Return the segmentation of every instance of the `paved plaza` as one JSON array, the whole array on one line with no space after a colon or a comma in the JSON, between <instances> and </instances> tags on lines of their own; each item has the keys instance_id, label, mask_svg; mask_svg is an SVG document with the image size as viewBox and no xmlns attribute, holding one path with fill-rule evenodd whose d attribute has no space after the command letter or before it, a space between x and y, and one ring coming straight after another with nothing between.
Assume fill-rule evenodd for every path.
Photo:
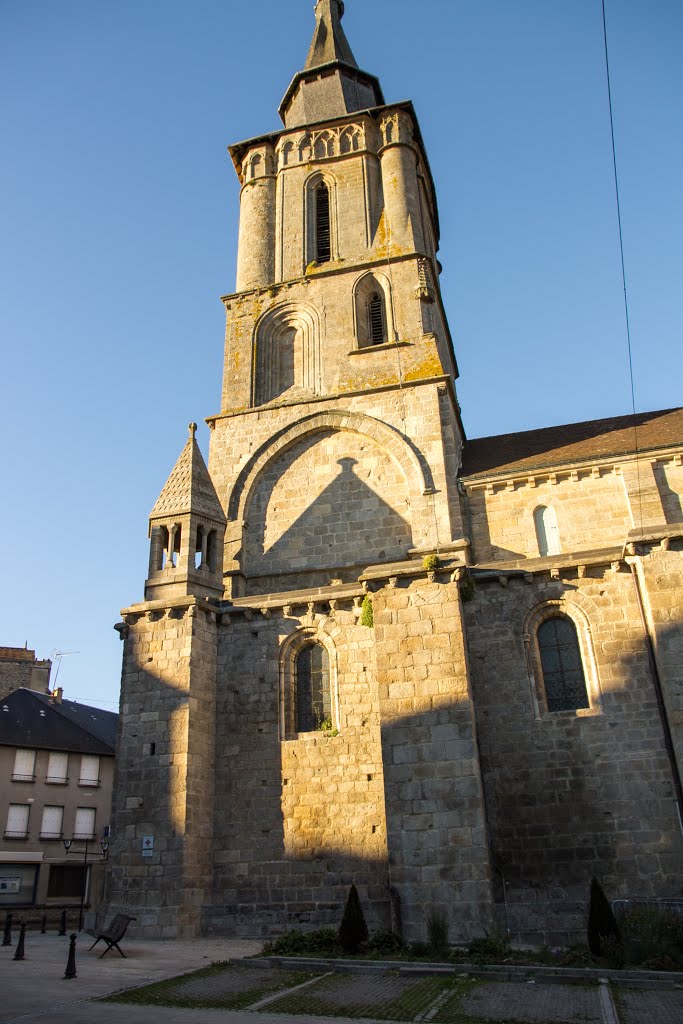
<instances>
[{"instance_id":1,"label":"paved plaza","mask_svg":"<svg viewBox=\"0 0 683 1024\"><path fill-rule=\"evenodd\" d=\"M0 948L0 1024L27 1024L44 1020L56 1024L199 1024L221 1020L227 1024L329 1024L331 1017L337 1022L404 1021L416 1024L680 1024L683 1019L683 978L680 986L668 982L646 987L600 983L592 978L581 985L530 977L521 981L395 972L363 974L334 972L323 967L258 968L233 962L258 952L261 943L255 941L218 939L170 942L133 939L123 942L126 960L114 952L98 960L101 947L88 951L89 939L82 935L77 944L77 978L65 980L69 938L28 933L24 961L14 961L15 945ZM212 1009L96 1001L102 997L159 982L175 1002L197 1000L215 1004ZM178 977L216 963L232 960L234 965L205 977Z\"/></svg>"}]
</instances>

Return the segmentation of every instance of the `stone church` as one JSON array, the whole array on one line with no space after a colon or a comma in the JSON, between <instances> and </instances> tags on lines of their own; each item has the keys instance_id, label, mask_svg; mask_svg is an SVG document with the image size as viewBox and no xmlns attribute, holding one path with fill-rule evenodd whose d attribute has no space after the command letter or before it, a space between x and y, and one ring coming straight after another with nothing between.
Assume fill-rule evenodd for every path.
<instances>
[{"instance_id":1,"label":"stone church","mask_svg":"<svg viewBox=\"0 0 683 1024\"><path fill-rule=\"evenodd\" d=\"M150 560L143 601L122 611L122 710L106 912L134 913L140 933L150 936L259 935L338 924L350 883L356 883L370 928L392 927L409 940L424 938L431 908L447 910L452 940L465 940L497 924L517 940L561 944L582 936L590 877L598 875L611 899L683 897L680 766L683 755L683 408L466 441L456 390L458 370L439 285L439 224L434 183L413 106L386 103L378 79L358 67L342 27L342 0L318 0L311 49L279 105L282 129L229 147L242 189L236 291L223 299L227 318L221 410L207 419L211 435L207 469L191 426L188 439L150 516Z\"/></svg>"}]
</instances>

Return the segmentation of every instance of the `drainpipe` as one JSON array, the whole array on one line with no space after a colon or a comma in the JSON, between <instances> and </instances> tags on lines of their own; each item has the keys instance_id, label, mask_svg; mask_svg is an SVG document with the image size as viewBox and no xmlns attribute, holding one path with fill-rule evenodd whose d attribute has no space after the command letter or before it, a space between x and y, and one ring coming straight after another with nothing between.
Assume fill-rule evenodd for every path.
<instances>
[{"instance_id":1,"label":"drainpipe","mask_svg":"<svg viewBox=\"0 0 683 1024\"><path fill-rule=\"evenodd\" d=\"M683 786L676 757L670 725L665 704L652 634L645 613L641 584L635 564L632 560L629 565L634 583L637 600L654 688L663 732L666 751L670 762L674 785L679 825L683 834Z\"/></svg>"}]
</instances>

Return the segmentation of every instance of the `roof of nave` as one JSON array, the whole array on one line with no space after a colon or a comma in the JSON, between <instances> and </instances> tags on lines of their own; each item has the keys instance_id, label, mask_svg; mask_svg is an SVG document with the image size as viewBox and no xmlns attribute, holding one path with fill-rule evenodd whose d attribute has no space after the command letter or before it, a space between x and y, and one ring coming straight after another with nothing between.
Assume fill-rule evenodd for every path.
<instances>
[{"instance_id":1,"label":"roof of nave","mask_svg":"<svg viewBox=\"0 0 683 1024\"><path fill-rule=\"evenodd\" d=\"M56 697L20 687L0 702L0 745L106 755L112 756L114 752L118 720L117 713L69 700L60 700Z\"/></svg>"},{"instance_id":2,"label":"roof of nave","mask_svg":"<svg viewBox=\"0 0 683 1024\"><path fill-rule=\"evenodd\" d=\"M151 519L167 518L192 512L214 521L224 522L225 516L195 437L196 424L189 424L189 437L150 515Z\"/></svg>"},{"instance_id":3,"label":"roof of nave","mask_svg":"<svg viewBox=\"0 0 683 1024\"><path fill-rule=\"evenodd\" d=\"M621 456L667 448L683 444L683 408L678 408L549 427L527 431L468 440L464 447L462 477L481 476L520 470L528 471L565 464Z\"/></svg>"}]
</instances>

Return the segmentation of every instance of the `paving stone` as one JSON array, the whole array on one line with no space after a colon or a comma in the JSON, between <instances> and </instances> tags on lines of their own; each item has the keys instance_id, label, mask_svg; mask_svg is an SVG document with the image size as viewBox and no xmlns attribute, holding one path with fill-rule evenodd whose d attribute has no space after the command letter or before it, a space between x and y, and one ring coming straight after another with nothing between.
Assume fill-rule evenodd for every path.
<instances>
[{"instance_id":1,"label":"paving stone","mask_svg":"<svg viewBox=\"0 0 683 1024\"><path fill-rule=\"evenodd\" d=\"M621 1024L680 1024L683 1019L683 990L662 991L619 989L615 994L615 1000L620 1018Z\"/></svg>"},{"instance_id":2,"label":"paving stone","mask_svg":"<svg viewBox=\"0 0 683 1024\"><path fill-rule=\"evenodd\" d=\"M447 1002L436 1015L434 1019L440 1022L457 1022L471 1018L493 1021L517 1021L531 1024L602 1024L599 993L597 987L558 985L545 985L510 982L478 985L461 997L457 996Z\"/></svg>"}]
</instances>

